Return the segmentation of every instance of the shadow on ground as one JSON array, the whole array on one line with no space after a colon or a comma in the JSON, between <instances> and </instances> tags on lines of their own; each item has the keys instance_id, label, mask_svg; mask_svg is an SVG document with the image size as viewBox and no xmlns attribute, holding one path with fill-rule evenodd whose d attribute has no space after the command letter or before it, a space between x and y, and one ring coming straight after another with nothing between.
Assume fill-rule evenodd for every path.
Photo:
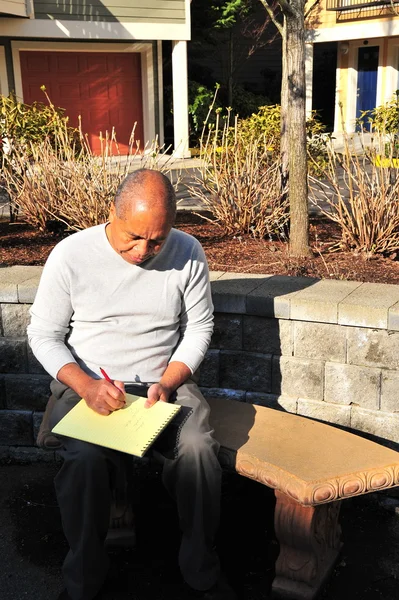
<instances>
[{"instance_id":1,"label":"shadow on ground","mask_svg":"<svg viewBox=\"0 0 399 600\"><path fill-rule=\"evenodd\" d=\"M0 502L0 545L2 552L2 567L0 573L0 600L54 600L62 587L60 570L66 548L52 482L57 466L50 462L27 465L5 464L0 466L1 495ZM188 600L192 597L182 581L176 565L179 540L174 505L163 489L157 467L138 468L134 476L138 541L136 548L115 548L110 550L111 565L104 596L108 600ZM399 587L399 514L394 512L399 503L399 498L394 491L388 494L373 494L345 501L342 510L342 520L344 547L335 571L321 596L321 600L337 600L344 597L362 600L397 600ZM262 600L268 598L273 574L274 559L278 549L273 537L273 493L267 488L234 474L224 474L222 505L223 516L218 545L224 569L239 595L240 600Z\"/></svg>"}]
</instances>

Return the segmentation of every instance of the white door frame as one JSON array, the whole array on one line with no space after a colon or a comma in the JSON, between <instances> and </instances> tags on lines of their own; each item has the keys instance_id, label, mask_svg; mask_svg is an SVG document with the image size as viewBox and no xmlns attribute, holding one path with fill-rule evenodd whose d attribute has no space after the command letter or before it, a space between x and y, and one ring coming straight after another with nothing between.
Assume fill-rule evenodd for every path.
<instances>
[{"instance_id":1,"label":"white door frame","mask_svg":"<svg viewBox=\"0 0 399 600\"><path fill-rule=\"evenodd\" d=\"M345 128L348 133L352 133L355 131L356 121L357 90L358 74L358 48L365 47L364 40L349 41L348 74L347 90L346 99L346 109ZM383 38L368 39L370 47L379 46L379 60L377 74L376 107L383 102L382 94L383 64Z\"/></svg>"}]
</instances>

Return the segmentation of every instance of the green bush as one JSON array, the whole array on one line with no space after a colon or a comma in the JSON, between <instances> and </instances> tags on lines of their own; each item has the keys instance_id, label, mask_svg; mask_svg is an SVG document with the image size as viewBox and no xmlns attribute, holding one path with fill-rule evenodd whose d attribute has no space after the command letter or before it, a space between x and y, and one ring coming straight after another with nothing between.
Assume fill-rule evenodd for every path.
<instances>
[{"instance_id":1,"label":"green bush","mask_svg":"<svg viewBox=\"0 0 399 600\"><path fill-rule=\"evenodd\" d=\"M394 135L395 137L398 135L399 121L399 90L397 90L389 102L367 111L363 111L357 121L359 126L364 127L365 122L371 124L371 130L383 134Z\"/></svg>"},{"instance_id":2,"label":"green bush","mask_svg":"<svg viewBox=\"0 0 399 600\"><path fill-rule=\"evenodd\" d=\"M250 91L239 85L235 85L233 89L233 104L232 108L235 114L237 114L244 119L259 111L262 106L271 104L271 103L268 97Z\"/></svg>"},{"instance_id":3,"label":"green bush","mask_svg":"<svg viewBox=\"0 0 399 600\"><path fill-rule=\"evenodd\" d=\"M0 148L6 147L9 153L22 146L26 147L32 144L36 144L41 142L45 139L49 139L51 143L56 144L57 135L61 130L66 132L72 144L79 143L79 130L68 126L68 118L64 114L64 110L53 105L47 95L48 105L36 102L30 105L19 101L13 92L8 96L0 96L0 139L4 141ZM1 164L3 162L3 149L0 153ZM42 89L45 94L45 88Z\"/></svg>"},{"instance_id":4,"label":"green bush","mask_svg":"<svg viewBox=\"0 0 399 600\"><path fill-rule=\"evenodd\" d=\"M190 124L192 132L198 137L204 126L209 116L210 107L214 105L214 108L219 108L219 104L215 96L219 88L219 84L215 84L215 90L213 91L206 87L206 86L195 81L190 80L188 84L188 95L189 103L188 110L190 117Z\"/></svg>"},{"instance_id":5,"label":"green bush","mask_svg":"<svg viewBox=\"0 0 399 600\"><path fill-rule=\"evenodd\" d=\"M239 119L238 124L240 130L243 136L249 139L258 138L263 135L269 145L268 149L276 160L280 153L280 144L281 134L280 129L281 109L280 105L274 105L264 106L260 107L258 111L245 119ZM319 120L316 112L314 111L306 124L307 129L308 149L310 157L309 166L309 170L314 174L324 167L327 159L327 140L325 134L325 127Z\"/></svg>"}]
</instances>

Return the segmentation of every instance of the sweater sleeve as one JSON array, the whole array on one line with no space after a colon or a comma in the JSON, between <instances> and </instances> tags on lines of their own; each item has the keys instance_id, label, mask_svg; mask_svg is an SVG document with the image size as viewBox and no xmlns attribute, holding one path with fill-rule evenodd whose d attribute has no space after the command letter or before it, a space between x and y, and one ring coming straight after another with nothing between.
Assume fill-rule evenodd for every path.
<instances>
[{"instance_id":1,"label":"sweater sleeve","mask_svg":"<svg viewBox=\"0 0 399 600\"><path fill-rule=\"evenodd\" d=\"M27 329L29 344L35 356L45 369L52 377L56 378L59 371L64 365L76 361L65 342L66 337L69 332L69 326L73 311L70 292L68 272L62 258L62 254L56 246L49 257L44 267L35 299L30 311L31 319Z\"/></svg>"},{"instance_id":2,"label":"sweater sleeve","mask_svg":"<svg viewBox=\"0 0 399 600\"><path fill-rule=\"evenodd\" d=\"M200 365L208 348L213 330L213 307L207 261L202 248L198 242L192 261L190 275L184 293L180 318L180 340L170 360L182 362L188 366L193 374Z\"/></svg>"}]
</instances>

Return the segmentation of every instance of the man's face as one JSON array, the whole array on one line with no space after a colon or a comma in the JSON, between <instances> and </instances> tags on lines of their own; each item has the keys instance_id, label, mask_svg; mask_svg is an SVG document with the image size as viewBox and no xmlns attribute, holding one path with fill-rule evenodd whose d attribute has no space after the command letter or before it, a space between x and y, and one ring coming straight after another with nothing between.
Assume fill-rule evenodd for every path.
<instances>
[{"instance_id":1,"label":"man's face","mask_svg":"<svg viewBox=\"0 0 399 600\"><path fill-rule=\"evenodd\" d=\"M114 205L112 205L110 213L109 222L106 231L109 242L116 252L127 262L134 265L140 265L152 257L159 253L172 227L171 219L165 210L147 210L143 206L141 210L134 210L130 211L126 218L118 218Z\"/></svg>"}]
</instances>

